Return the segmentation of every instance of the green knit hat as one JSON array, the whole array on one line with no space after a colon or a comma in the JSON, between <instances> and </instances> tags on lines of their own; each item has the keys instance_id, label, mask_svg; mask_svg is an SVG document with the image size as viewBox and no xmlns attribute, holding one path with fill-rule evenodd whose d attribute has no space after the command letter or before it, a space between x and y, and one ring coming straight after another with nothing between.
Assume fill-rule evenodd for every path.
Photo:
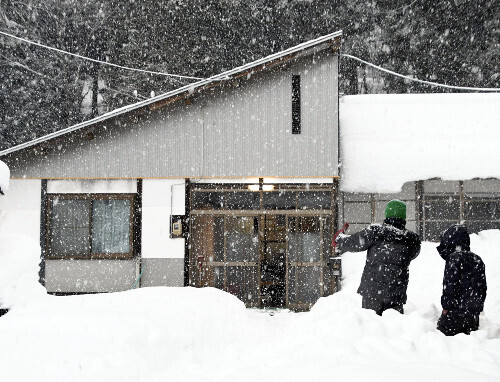
<instances>
[{"instance_id":1,"label":"green knit hat","mask_svg":"<svg viewBox=\"0 0 500 382\"><path fill-rule=\"evenodd\" d=\"M404 202L397 200L391 200L387 205L385 211L385 217L388 218L392 218L392 217L401 219L406 220L406 205Z\"/></svg>"}]
</instances>

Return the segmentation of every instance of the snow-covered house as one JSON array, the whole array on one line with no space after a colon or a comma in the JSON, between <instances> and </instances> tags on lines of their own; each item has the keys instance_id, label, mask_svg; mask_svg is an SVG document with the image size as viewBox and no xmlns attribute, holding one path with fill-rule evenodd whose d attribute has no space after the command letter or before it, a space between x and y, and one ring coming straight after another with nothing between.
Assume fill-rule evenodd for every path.
<instances>
[{"instance_id":1,"label":"snow-covered house","mask_svg":"<svg viewBox=\"0 0 500 382\"><path fill-rule=\"evenodd\" d=\"M10 168L12 178L8 195L0 200L1 232L22 232L39 240L42 248L41 280L49 292L63 294L109 292L148 286L212 286L234 293L249 306L307 308L320 297L334 292L338 286L338 272L327 265L330 254L330 237L337 221L338 170L338 69L341 32L336 32L204 80L100 116L94 119L3 151L0 155Z\"/></svg>"},{"instance_id":2,"label":"snow-covered house","mask_svg":"<svg viewBox=\"0 0 500 382\"><path fill-rule=\"evenodd\" d=\"M426 240L435 240L441 231L452 223L465 222L472 232L500 227L500 170L497 146L500 141L500 94L451 94L347 96L338 97L338 69L341 32L337 32L179 89L123 108L2 152L0 156L10 167L12 177L8 194L0 199L0 232L27 233L42 243L41 279L48 291L61 294L110 292L149 286L213 286L234 294L251 307L285 307L305 310L320 298L338 290L340 270L329 265L331 235L345 221L349 221L352 233L371 223L382 221L386 201L397 198L408 203L407 226Z\"/></svg>"}]
</instances>

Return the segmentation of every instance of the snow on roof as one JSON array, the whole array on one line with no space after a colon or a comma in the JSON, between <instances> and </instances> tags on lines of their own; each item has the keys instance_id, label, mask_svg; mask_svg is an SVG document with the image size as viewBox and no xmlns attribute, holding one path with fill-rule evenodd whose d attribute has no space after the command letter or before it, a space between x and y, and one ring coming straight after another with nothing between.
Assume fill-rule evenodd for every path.
<instances>
[{"instance_id":1,"label":"snow on roof","mask_svg":"<svg viewBox=\"0 0 500 382\"><path fill-rule=\"evenodd\" d=\"M463 180L475 178L500 178L500 94L456 93L446 94L412 94L343 96L340 101L340 122L342 190L348 192L399 192L405 182L435 178L446 180Z\"/></svg>"},{"instance_id":2,"label":"snow on roof","mask_svg":"<svg viewBox=\"0 0 500 382\"><path fill-rule=\"evenodd\" d=\"M9 187L10 175L10 171L7 165L2 161L0 161L0 190L3 192L7 191Z\"/></svg>"},{"instance_id":3,"label":"snow on roof","mask_svg":"<svg viewBox=\"0 0 500 382\"><path fill-rule=\"evenodd\" d=\"M185 93L191 94L196 91L214 82L229 80L236 75L260 67L289 55L293 55L302 51L330 42L336 38L342 36L342 30L305 42L280 52L265 57L244 65L202 80L184 86L152 98L122 107L92 119L35 139L7 149L0 152L0 157L17 151L81 129L112 118L117 116L158 102L167 100Z\"/></svg>"}]
</instances>

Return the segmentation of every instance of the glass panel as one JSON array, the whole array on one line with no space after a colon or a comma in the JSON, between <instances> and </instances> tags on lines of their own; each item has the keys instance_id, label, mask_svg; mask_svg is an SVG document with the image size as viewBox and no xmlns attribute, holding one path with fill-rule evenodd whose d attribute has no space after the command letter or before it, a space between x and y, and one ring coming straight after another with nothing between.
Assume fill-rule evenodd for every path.
<instances>
[{"instance_id":1,"label":"glass panel","mask_svg":"<svg viewBox=\"0 0 500 382\"><path fill-rule=\"evenodd\" d=\"M469 233L477 233L484 230L493 229L500 229L500 222L488 222L482 221L484 222L469 222L468 221L467 226Z\"/></svg>"},{"instance_id":2,"label":"glass panel","mask_svg":"<svg viewBox=\"0 0 500 382\"><path fill-rule=\"evenodd\" d=\"M288 220L288 228L289 226L288 233L288 262L297 262L297 231L296 226L297 222L297 218L293 217L289 217Z\"/></svg>"},{"instance_id":3,"label":"glass panel","mask_svg":"<svg viewBox=\"0 0 500 382\"><path fill-rule=\"evenodd\" d=\"M451 197L444 199L430 200L426 200L424 204L424 213L425 219L434 220L459 220L460 216L460 201Z\"/></svg>"},{"instance_id":4,"label":"glass panel","mask_svg":"<svg viewBox=\"0 0 500 382\"><path fill-rule=\"evenodd\" d=\"M298 193L298 209L331 209L331 192L327 191L304 191Z\"/></svg>"},{"instance_id":5,"label":"glass panel","mask_svg":"<svg viewBox=\"0 0 500 382\"><path fill-rule=\"evenodd\" d=\"M224 192L215 192L197 191L192 193L192 209L206 209L210 210L217 209L222 209L224 205Z\"/></svg>"},{"instance_id":6,"label":"glass panel","mask_svg":"<svg viewBox=\"0 0 500 382\"><path fill-rule=\"evenodd\" d=\"M233 210L239 210L237 209L246 210L252 210L260 208L260 192L253 192L249 191L247 192L227 192L226 197L226 205L228 209Z\"/></svg>"},{"instance_id":7,"label":"glass panel","mask_svg":"<svg viewBox=\"0 0 500 382\"><path fill-rule=\"evenodd\" d=\"M227 233L226 238L226 260L234 262L253 261L257 261L258 249L258 221L257 217L227 217L226 224Z\"/></svg>"},{"instance_id":8,"label":"glass panel","mask_svg":"<svg viewBox=\"0 0 500 382\"><path fill-rule=\"evenodd\" d=\"M293 304L297 303L296 282L296 271L297 267L293 266L290 266L288 270L288 302L289 304Z\"/></svg>"},{"instance_id":9,"label":"glass panel","mask_svg":"<svg viewBox=\"0 0 500 382\"><path fill-rule=\"evenodd\" d=\"M285 243L266 243L265 254L265 258L261 262L261 280L268 282L284 282L285 276L285 269L286 265L285 254Z\"/></svg>"},{"instance_id":10,"label":"glass panel","mask_svg":"<svg viewBox=\"0 0 500 382\"><path fill-rule=\"evenodd\" d=\"M96 200L93 202L92 215L92 253L130 253L130 200Z\"/></svg>"},{"instance_id":11,"label":"glass panel","mask_svg":"<svg viewBox=\"0 0 500 382\"><path fill-rule=\"evenodd\" d=\"M492 201L467 201L465 204L465 220L500 220L500 202L491 200Z\"/></svg>"},{"instance_id":12,"label":"glass panel","mask_svg":"<svg viewBox=\"0 0 500 382\"><path fill-rule=\"evenodd\" d=\"M219 262L224 261L224 217L217 217L201 215L194 215L192 218L192 233L191 237L192 241L192 254L191 252L192 263L195 264L201 261L210 263L214 261Z\"/></svg>"},{"instance_id":13,"label":"glass panel","mask_svg":"<svg viewBox=\"0 0 500 382\"><path fill-rule=\"evenodd\" d=\"M285 210L296 209L296 192L290 191L277 191L273 192L263 192L263 208L266 209Z\"/></svg>"},{"instance_id":14,"label":"glass panel","mask_svg":"<svg viewBox=\"0 0 500 382\"><path fill-rule=\"evenodd\" d=\"M254 305L258 300L257 277L256 266L229 266L226 268L227 276L227 292L228 292L236 296L248 305Z\"/></svg>"},{"instance_id":15,"label":"glass panel","mask_svg":"<svg viewBox=\"0 0 500 382\"><path fill-rule=\"evenodd\" d=\"M69 228L55 227L51 229L50 245L51 255L67 255L71 256L82 255L88 255L90 248L89 228Z\"/></svg>"},{"instance_id":16,"label":"glass panel","mask_svg":"<svg viewBox=\"0 0 500 382\"><path fill-rule=\"evenodd\" d=\"M439 241L440 239L440 234L453 224L459 224L458 220L454 222L452 221L440 221L434 222L426 221L424 230L425 234L425 240L432 241Z\"/></svg>"},{"instance_id":17,"label":"glass panel","mask_svg":"<svg viewBox=\"0 0 500 382\"><path fill-rule=\"evenodd\" d=\"M90 246L89 226L90 218L89 220L90 200L74 200L54 199L52 204L50 220L50 255L85 255L89 254Z\"/></svg>"},{"instance_id":18,"label":"glass panel","mask_svg":"<svg viewBox=\"0 0 500 382\"><path fill-rule=\"evenodd\" d=\"M333 238L332 231L332 218L330 217L324 217L320 220L322 220L323 226L322 242L323 254L323 261L328 261L332 253L332 236Z\"/></svg>"},{"instance_id":19,"label":"glass panel","mask_svg":"<svg viewBox=\"0 0 500 382\"><path fill-rule=\"evenodd\" d=\"M266 241L282 242L286 241L286 215L269 215L264 217L265 221Z\"/></svg>"},{"instance_id":20,"label":"glass panel","mask_svg":"<svg viewBox=\"0 0 500 382\"><path fill-rule=\"evenodd\" d=\"M214 217L213 220L214 239L213 242L213 261L220 262L224 261L224 217Z\"/></svg>"},{"instance_id":21,"label":"glass panel","mask_svg":"<svg viewBox=\"0 0 500 382\"><path fill-rule=\"evenodd\" d=\"M299 303L314 303L318 300L321 295L322 284L321 281L321 274L320 267L306 266L308 267L298 267L297 270L298 287L297 290L297 299Z\"/></svg>"},{"instance_id":22,"label":"glass panel","mask_svg":"<svg viewBox=\"0 0 500 382\"><path fill-rule=\"evenodd\" d=\"M320 231L319 217L302 217L300 220L298 242L298 262L315 262L320 261L320 236L319 229Z\"/></svg>"},{"instance_id":23,"label":"glass panel","mask_svg":"<svg viewBox=\"0 0 500 382\"><path fill-rule=\"evenodd\" d=\"M213 274L214 280L214 284L213 286L219 289L223 290L224 288L224 268L222 267L213 267L214 271Z\"/></svg>"}]
</instances>

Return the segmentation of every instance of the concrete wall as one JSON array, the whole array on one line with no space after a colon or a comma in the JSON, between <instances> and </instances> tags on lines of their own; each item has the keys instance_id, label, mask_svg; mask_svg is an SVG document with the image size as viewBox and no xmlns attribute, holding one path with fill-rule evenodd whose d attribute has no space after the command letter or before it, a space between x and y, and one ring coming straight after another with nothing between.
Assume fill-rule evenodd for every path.
<instances>
[{"instance_id":1,"label":"concrete wall","mask_svg":"<svg viewBox=\"0 0 500 382\"><path fill-rule=\"evenodd\" d=\"M141 278L141 287L163 286L170 287L180 287L184 286L184 258L142 258L141 270L144 272Z\"/></svg>"},{"instance_id":2,"label":"concrete wall","mask_svg":"<svg viewBox=\"0 0 500 382\"><path fill-rule=\"evenodd\" d=\"M50 292L60 292L69 293L76 292L80 293L84 292L88 293L99 292L115 292L128 290L132 288L138 275L138 265L136 260L47 260L45 269L46 289Z\"/></svg>"}]
</instances>

